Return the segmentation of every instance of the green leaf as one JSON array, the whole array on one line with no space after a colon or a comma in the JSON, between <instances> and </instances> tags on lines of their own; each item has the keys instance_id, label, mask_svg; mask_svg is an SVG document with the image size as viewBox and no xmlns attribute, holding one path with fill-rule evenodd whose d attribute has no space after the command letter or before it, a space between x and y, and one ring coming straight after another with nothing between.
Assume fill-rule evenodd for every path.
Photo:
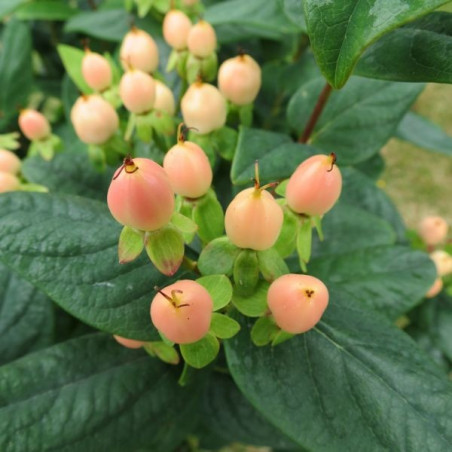
<instances>
[{"instance_id":1,"label":"green leaf","mask_svg":"<svg viewBox=\"0 0 452 452\"><path fill-rule=\"evenodd\" d=\"M71 194L83 196L104 201L106 197L113 173L113 168L109 168L102 174L95 170L89 159L87 154L75 154L66 152L58 154L50 161L46 161L40 157L34 157L25 159L21 169L26 179L31 182L44 185L51 191L57 191L61 194Z\"/></svg>"},{"instance_id":2,"label":"green leaf","mask_svg":"<svg viewBox=\"0 0 452 452\"><path fill-rule=\"evenodd\" d=\"M280 256L284 258L292 254L296 247L296 243L297 233L299 223L297 217L287 206L283 207L284 218L282 227L280 233L276 242L274 248L280 255Z\"/></svg>"},{"instance_id":3,"label":"green leaf","mask_svg":"<svg viewBox=\"0 0 452 452\"><path fill-rule=\"evenodd\" d=\"M214 275L219 274L232 275L234 262L240 251L241 250L231 243L227 237L219 237L206 245L203 249L199 257L198 264L199 269L203 275Z\"/></svg>"},{"instance_id":4,"label":"green leaf","mask_svg":"<svg viewBox=\"0 0 452 452\"><path fill-rule=\"evenodd\" d=\"M452 57L452 13L436 12L426 16L401 28L396 29L379 40L365 52L358 64L355 73L362 76L380 79L397 81L420 82L452 83L452 71L450 64Z\"/></svg>"},{"instance_id":5,"label":"green leaf","mask_svg":"<svg viewBox=\"0 0 452 452\"><path fill-rule=\"evenodd\" d=\"M233 128L225 126L213 132L213 139L215 142L215 148L219 155L223 158L227 160L232 160L236 147L238 136L237 131Z\"/></svg>"},{"instance_id":6,"label":"green leaf","mask_svg":"<svg viewBox=\"0 0 452 452\"><path fill-rule=\"evenodd\" d=\"M1 314L0 319L0 365L13 360L25 354L52 344L54 333L54 313L52 301L38 290L12 272L0 262L0 310Z\"/></svg>"},{"instance_id":7,"label":"green leaf","mask_svg":"<svg viewBox=\"0 0 452 452\"><path fill-rule=\"evenodd\" d=\"M78 12L78 10L59 0L50 0L46 1L40 0L38 1L33 1L26 3L18 8L15 12L16 17L21 20L38 20L61 21L67 20Z\"/></svg>"},{"instance_id":8,"label":"green leaf","mask_svg":"<svg viewBox=\"0 0 452 452\"><path fill-rule=\"evenodd\" d=\"M275 248L271 248L264 251L258 251L257 254L259 265L259 269L263 276L268 282L272 282L279 277L285 274L290 273L286 263Z\"/></svg>"},{"instance_id":9,"label":"green leaf","mask_svg":"<svg viewBox=\"0 0 452 452\"><path fill-rule=\"evenodd\" d=\"M210 332L220 339L228 339L232 337L237 334L240 329L240 325L237 321L226 315L218 313L213 313L210 328Z\"/></svg>"},{"instance_id":10,"label":"green leaf","mask_svg":"<svg viewBox=\"0 0 452 452\"><path fill-rule=\"evenodd\" d=\"M251 339L254 345L259 346L264 346L269 344L272 340L278 333L280 329L276 324L273 318L268 316L264 316L259 318L254 324L251 329L250 334Z\"/></svg>"},{"instance_id":11,"label":"green leaf","mask_svg":"<svg viewBox=\"0 0 452 452\"><path fill-rule=\"evenodd\" d=\"M64 44L59 44L57 47L58 53L62 61L64 66L67 73L78 88L82 93L92 93L93 91L88 85L84 79L81 71L82 65L82 61L84 57L85 53L83 50Z\"/></svg>"},{"instance_id":12,"label":"green leaf","mask_svg":"<svg viewBox=\"0 0 452 452\"><path fill-rule=\"evenodd\" d=\"M0 407L0 423L2 434L0 438L0 450L9 450L14 443L14 450L40 450L91 451L107 450L121 452L125 450L150 450L158 452L166 452L178 446L193 427L197 419L193 414L197 406L203 382L199 378L188 389L177 386L177 371L140 351L132 351L117 344L112 337L102 334L94 334L77 338L30 355L0 368L0 389L2 396Z\"/></svg>"},{"instance_id":13,"label":"green leaf","mask_svg":"<svg viewBox=\"0 0 452 452\"><path fill-rule=\"evenodd\" d=\"M242 249L235 260L233 270L233 278L236 292L244 296L248 296L254 293L259 280L259 264L256 251L249 249Z\"/></svg>"},{"instance_id":14,"label":"green leaf","mask_svg":"<svg viewBox=\"0 0 452 452\"><path fill-rule=\"evenodd\" d=\"M394 134L398 124L423 89L423 85L416 84L389 82L353 77L343 90L332 92L310 138L309 144L325 153L336 152L339 166L353 164L366 160L378 152L381 148ZM287 115L291 127L299 134L303 131L312 112L318 96L323 86L322 79L315 78L302 85L292 97L288 106Z\"/></svg>"},{"instance_id":15,"label":"green leaf","mask_svg":"<svg viewBox=\"0 0 452 452\"><path fill-rule=\"evenodd\" d=\"M444 4L449 0L384 0L375 0L363 2L359 0L351 0L344 2L309 0L303 2L308 31L312 48L318 64L324 75L334 88L341 88L346 82L361 55L368 46L388 32L418 18Z\"/></svg>"},{"instance_id":16,"label":"green leaf","mask_svg":"<svg viewBox=\"0 0 452 452\"><path fill-rule=\"evenodd\" d=\"M130 262L134 260L140 255L144 248L144 236L143 232L132 228L127 226L124 226L120 234L118 245L118 251L119 263L123 264Z\"/></svg>"},{"instance_id":17,"label":"green leaf","mask_svg":"<svg viewBox=\"0 0 452 452\"><path fill-rule=\"evenodd\" d=\"M0 117L0 130L2 127L2 123L8 123L11 118L15 116L20 108L24 108L27 104L28 98L32 88L33 79L32 68L32 43L30 29L26 24L15 20L10 20L3 28L3 32L1 38L0 69L0 110L2 114Z\"/></svg>"},{"instance_id":18,"label":"green leaf","mask_svg":"<svg viewBox=\"0 0 452 452\"><path fill-rule=\"evenodd\" d=\"M276 347L271 354L266 348L257 348L248 339L250 320L241 320L241 333L225 343L226 355L230 371L237 385L254 407L271 423L299 445L309 450L321 451L358 450L374 451L399 449L402 443L409 449L424 450L448 450L452 437L450 414L452 407L452 384L405 333L389 325L374 312L366 310L349 301L347 296L334 292L321 322L312 330Z\"/></svg>"},{"instance_id":19,"label":"green leaf","mask_svg":"<svg viewBox=\"0 0 452 452\"><path fill-rule=\"evenodd\" d=\"M27 2L29 0L3 0L0 5L0 19L11 13L21 5Z\"/></svg>"},{"instance_id":20,"label":"green leaf","mask_svg":"<svg viewBox=\"0 0 452 452\"><path fill-rule=\"evenodd\" d=\"M193 219L198 226L198 234L201 239L206 242L209 242L223 235L224 227L224 215L222 207L216 197L215 193L210 190L209 192L194 203L193 212Z\"/></svg>"},{"instance_id":21,"label":"green leaf","mask_svg":"<svg viewBox=\"0 0 452 452\"><path fill-rule=\"evenodd\" d=\"M300 267L306 272L306 265L309 261L311 256L312 234L312 229L311 222L310 218L306 218L301 224L297 232L297 252L299 259L300 263Z\"/></svg>"},{"instance_id":22,"label":"green leaf","mask_svg":"<svg viewBox=\"0 0 452 452\"><path fill-rule=\"evenodd\" d=\"M234 185L238 185L251 184L254 176L254 169L255 161L258 160L261 179L262 183L270 182L290 177L297 166L308 157L317 153L312 147L293 142L289 135L279 133L250 128L240 127L237 147L231 169L231 179Z\"/></svg>"},{"instance_id":23,"label":"green leaf","mask_svg":"<svg viewBox=\"0 0 452 452\"><path fill-rule=\"evenodd\" d=\"M232 291L233 293L232 285L228 277L222 274L205 276L204 276L195 280L200 284L208 291L211 296L213 300L213 310L216 311L221 309L228 305L232 298Z\"/></svg>"},{"instance_id":24,"label":"green leaf","mask_svg":"<svg viewBox=\"0 0 452 452\"><path fill-rule=\"evenodd\" d=\"M251 295L247 295L243 296L236 291L235 290L233 295L232 302L239 312L249 317L259 317L263 315L267 312L268 308L267 303L267 295L268 289L270 284L265 281L259 281L255 290Z\"/></svg>"},{"instance_id":25,"label":"green leaf","mask_svg":"<svg viewBox=\"0 0 452 452\"><path fill-rule=\"evenodd\" d=\"M452 156L452 137L448 134L436 124L418 114L412 112L408 112L399 124L396 134L398 138L411 143L424 149L450 156Z\"/></svg>"},{"instance_id":26,"label":"green leaf","mask_svg":"<svg viewBox=\"0 0 452 452\"><path fill-rule=\"evenodd\" d=\"M187 344L181 344L180 346L181 354L188 365L197 369L203 368L212 362L218 354L220 346L217 338L209 332L208 334L195 343Z\"/></svg>"},{"instance_id":27,"label":"green leaf","mask_svg":"<svg viewBox=\"0 0 452 452\"><path fill-rule=\"evenodd\" d=\"M181 273L172 279L164 277L155 270L144 255L132 263L120 265L117 258L117 243L121 227L112 218L105 203L79 197L50 195L37 193L11 193L0 196L0 257L6 264L49 296L64 309L81 320L99 329L128 338L146 341L159 338L150 321L149 308L154 286L165 286L187 274Z\"/></svg>"},{"instance_id":28,"label":"green leaf","mask_svg":"<svg viewBox=\"0 0 452 452\"><path fill-rule=\"evenodd\" d=\"M420 302L436 277L436 270L427 254L401 246L382 246L359 250L336 256L328 256L312 260L309 269L312 274L324 281L327 286L331 285L340 289L341 294L347 295L350 300L355 300L363 306L377 310L387 317L394 320Z\"/></svg>"},{"instance_id":29,"label":"green leaf","mask_svg":"<svg viewBox=\"0 0 452 452\"><path fill-rule=\"evenodd\" d=\"M162 361L166 363L176 365L180 363L180 358L178 353L173 346L169 345L164 342L159 341L157 342L150 342L146 343L143 347L151 356L156 356Z\"/></svg>"}]
</instances>

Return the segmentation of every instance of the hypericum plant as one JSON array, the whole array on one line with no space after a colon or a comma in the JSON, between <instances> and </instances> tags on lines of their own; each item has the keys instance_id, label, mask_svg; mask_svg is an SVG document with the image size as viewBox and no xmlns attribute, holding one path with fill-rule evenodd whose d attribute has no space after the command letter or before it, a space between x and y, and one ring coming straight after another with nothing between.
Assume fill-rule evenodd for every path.
<instances>
[{"instance_id":1,"label":"hypericum plant","mask_svg":"<svg viewBox=\"0 0 452 452\"><path fill-rule=\"evenodd\" d=\"M446 0L406 1L249 1L127 0L123 2L99 0L80 3L14 2L0 13L8 15L0 28L0 149L13 150L23 164L0 152L0 192L5 175L15 193L0 194L0 451L145 451L217 450L236 442L278 450L341 451L409 450L415 452L450 450L452 435L449 414L452 408L450 330L452 282L449 266L451 250L447 232L409 235L395 207L381 189L384 163L380 149L394 136L450 154L452 139L441 129L410 109L426 81L450 82L450 13L432 11ZM15 132L22 108L42 112L49 126L43 135L28 139Z\"/></svg>"}]
</instances>

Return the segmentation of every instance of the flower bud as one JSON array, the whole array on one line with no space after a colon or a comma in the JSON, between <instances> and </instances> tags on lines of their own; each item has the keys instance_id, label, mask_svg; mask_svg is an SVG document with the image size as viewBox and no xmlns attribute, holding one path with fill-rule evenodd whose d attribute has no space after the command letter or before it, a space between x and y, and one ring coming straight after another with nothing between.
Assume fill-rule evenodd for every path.
<instances>
[{"instance_id":1,"label":"flower bud","mask_svg":"<svg viewBox=\"0 0 452 452\"><path fill-rule=\"evenodd\" d=\"M227 60L223 62L219 69L218 76L218 85L221 92L226 99L237 105L248 105L254 101L258 93L261 86L261 68L253 58L248 55L241 55Z\"/></svg>"},{"instance_id":2,"label":"flower bud","mask_svg":"<svg viewBox=\"0 0 452 452\"><path fill-rule=\"evenodd\" d=\"M158 48L153 38L149 34L144 31L134 27L131 31L126 34L122 42L120 53L120 61L125 71L130 67L149 73L153 72L158 68L159 57Z\"/></svg>"},{"instance_id":3,"label":"flower bud","mask_svg":"<svg viewBox=\"0 0 452 452\"><path fill-rule=\"evenodd\" d=\"M165 16L163 23L163 35L166 42L173 48L177 50L182 50L186 48L188 35L192 26L191 20L189 18L186 14L179 10L170 10Z\"/></svg>"},{"instance_id":4,"label":"flower bud","mask_svg":"<svg viewBox=\"0 0 452 452\"><path fill-rule=\"evenodd\" d=\"M155 80L155 94L154 109L165 112L174 117L175 111L175 101L174 96L171 90L162 82L158 80Z\"/></svg>"},{"instance_id":5,"label":"flower bud","mask_svg":"<svg viewBox=\"0 0 452 452\"><path fill-rule=\"evenodd\" d=\"M0 149L0 172L4 172L9 173L14 175L18 173L20 169L21 165L21 160L13 152L4 149Z\"/></svg>"},{"instance_id":6,"label":"flower bud","mask_svg":"<svg viewBox=\"0 0 452 452\"><path fill-rule=\"evenodd\" d=\"M89 87L96 91L102 91L110 87L112 80L112 71L109 63L105 57L97 53L87 50L82 61L82 75Z\"/></svg>"},{"instance_id":7,"label":"flower bud","mask_svg":"<svg viewBox=\"0 0 452 452\"><path fill-rule=\"evenodd\" d=\"M10 173L6 172L0 172L0 193L4 193L6 192L18 190L20 186L20 182L18 178L14 175Z\"/></svg>"},{"instance_id":8,"label":"flower bud","mask_svg":"<svg viewBox=\"0 0 452 452\"><path fill-rule=\"evenodd\" d=\"M227 111L226 101L217 88L210 84L199 82L195 82L188 88L181 101L181 109L184 121L187 127L194 128L199 134L206 134L224 126L226 121Z\"/></svg>"},{"instance_id":9,"label":"flower bud","mask_svg":"<svg viewBox=\"0 0 452 452\"><path fill-rule=\"evenodd\" d=\"M22 110L19 116L19 126L24 135L31 141L40 140L47 138L50 135L51 131L50 125L45 116L41 113L35 110L30 109Z\"/></svg>"},{"instance_id":10,"label":"flower bud","mask_svg":"<svg viewBox=\"0 0 452 452\"><path fill-rule=\"evenodd\" d=\"M80 140L88 144L103 144L113 136L119 125L119 118L114 108L98 94L84 95L78 98L71 110L71 120L75 130Z\"/></svg>"},{"instance_id":11,"label":"flower bud","mask_svg":"<svg viewBox=\"0 0 452 452\"><path fill-rule=\"evenodd\" d=\"M431 246L436 245L442 242L446 239L449 227L445 219L439 216L428 216L423 219L419 225L418 230L419 235L423 239L426 244Z\"/></svg>"},{"instance_id":12,"label":"flower bud","mask_svg":"<svg viewBox=\"0 0 452 452\"><path fill-rule=\"evenodd\" d=\"M216 34L214 28L207 22L203 20L192 26L188 34L187 43L189 51L194 55L199 58L204 58L208 56L215 51L217 44Z\"/></svg>"},{"instance_id":13,"label":"flower bud","mask_svg":"<svg viewBox=\"0 0 452 452\"><path fill-rule=\"evenodd\" d=\"M153 108L156 94L156 87L155 82L152 76L140 70L132 69L126 72L125 72L121 79L119 89L120 96L126 108L132 113L141 114L149 111Z\"/></svg>"}]
</instances>

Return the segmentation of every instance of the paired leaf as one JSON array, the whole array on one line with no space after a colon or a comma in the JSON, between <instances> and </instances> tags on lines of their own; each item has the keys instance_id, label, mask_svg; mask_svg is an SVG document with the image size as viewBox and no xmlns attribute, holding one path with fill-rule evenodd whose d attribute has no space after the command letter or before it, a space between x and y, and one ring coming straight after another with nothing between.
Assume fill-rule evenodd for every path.
<instances>
[{"instance_id":1,"label":"paired leaf","mask_svg":"<svg viewBox=\"0 0 452 452\"><path fill-rule=\"evenodd\" d=\"M261 280L257 285L255 291L250 295L242 295L236 290L234 292L232 301L237 310L243 314L250 317L259 317L265 314L268 309L267 304L267 294L269 286L269 283Z\"/></svg>"},{"instance_id":2,"label":"paired leaf","mask_svg":"<svg viewBox=\"0 0 452 452\"><path fill-rule=\"evenodd\" d=\"M211 322L210 331L212 333L217 337L221 339L228 339L234 336L240 330L240 326L238 322L230 317L226 315L218 313L213 313Z\"/></svg>"},{"instance_id":3,"label":"paired leaf","mask_svg":"<svg viewBox=\"0 0 452 452\"><path fill-rule=\"evenodd\" d=\"M203 275L215 275L219 274L232 275L233 271L234 261L241 250L231 243L227 237L219 237L206 245L203 249L199 257L198 264L199 269Z\"/></svg>"},{"instance_id":4,"label":"paired leaf","mask_svg":"<svg viewBox=\"0 0 452 452\"><path fill-rule=\"evenodd\" d=\"M236 292L243 296L248 296L253 294L258 283L259 279L259 263L256 251L248 249L242 249L239 253L234 263L233 272L233 276Z\"/></svg>"},{"instance_id":5,"label":"paired leaf","mask_svg":"<svg viewBox=\"0 0 452 452\"><path fill-rule=\"evenodd\" d=\"M32 450L38 448L43 450L98 451L150 450L164 452L174 449L192 429L202 384L198 376L190 387L182 388L177 385L177 371L140 351L132 351L117 344L112 337L102 334L94 334L74 339L30 355L0 368L0 391L2 395L0 406L0 450L9 450L14 443L14 450Z\"/></svg>"},{"instance_id":6,"label":"paired leaf","mask_svg":"<svg viewBox=\"0 0 452 452\"><path fill-rule=\"evenodd\" d=\"M181 344L180 347L181 353L186 363L192 367L200 369L206 366L212 362L218 354L220 346L218 339L212 333L206 333L208 334L198 341L190 344Z\"/></svg>"},{"instance_id":7,"label":"paired leaf","mask_svg":"<svg viewBox=\"0 0 452 452\"><path fill-rule=\"evenodd\" d=\"M213 300L213 310L216 311L221 309L228 305L231 300L233 290L232 285L228 277L222 274L205 276L204 276L195 280L200 284L208 291L211 296Z\"/></svg>"}]
</instances>

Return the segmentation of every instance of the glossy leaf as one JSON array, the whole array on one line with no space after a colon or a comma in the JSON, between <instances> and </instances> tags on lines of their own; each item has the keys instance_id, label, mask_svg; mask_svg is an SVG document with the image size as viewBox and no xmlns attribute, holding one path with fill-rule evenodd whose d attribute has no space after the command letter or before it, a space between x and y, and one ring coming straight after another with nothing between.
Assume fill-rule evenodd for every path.
<instances>
[{"instance_id":1,"label":"glossy leaf","mask_svg":"<svg viewBox=\"0 0 452 452\"><path fill-rule=\"evenodd\" d=\"M0 389L2 396L0 407L0 449L9 450L14 443L14 450L34 450L97 451L101 450L118 451L143 449L164 452L174 449L190 431L196 419L192 412L197 408L201 381L197 378L190 387L182 388L177 385L177 371L156 359L152 359L143 351L126 349L115 342L112 337L104 334L94 334L74 339L30 355L0 368Z\"/></svg>"},{"instance_id":2,"label":"glossy leaf","mask_svg":"<svg viewBox=\"0 0 452 452\"><path fill-rule=\"evenodd\" d=\"M375 313L359 306L345 295L334 291L331 295L330 304L321 322L312 330L277 346L271 354L267 348L256 348L249 340L250 321L241 320L242 330L238 335L225 343L228 365L235 382L251 403L271 423L299 445L309 450L321 451L344 450L363 450L370 451L399 449L402 443L408 449L431 450L447 450L452 439L452 422L449 415L452 408L452 384L405 333L390 326Z\"/></svg>"},{"instance_id":3,"label":"glossy leaf","mask_svg":"<svg viewBox=\"0 0 452 452\"><path fill-rule=\"evenodd\" d=\"M146 341L159 338L149 319L149 308L154 286L166 286L174 280L165 277L155 270L144 254L132 263L122 265L118 263L117 244L121 228L112 218L105 204L84 198L31 193L14 193L0 196L0 258L21 275L46 293L58 304L77 318L99 329L128 338ZM184 279L182 273L174 279Z\"/></svg>"},{"instance_id":4,"label":"glossy leaf","mask_svg":"<svg viewBox=\"0 0 452 452\"><path fill-rule=\"evenodd\" d=\"M0 262L0 365L11 361L23 355L51 344L54 336L54 311L52 301L40 291L12 272Z\"/></svg>"},{"instance_id":5,"label":"glossy leaf","mask_svg":"<svg viewBox=\"0 0 452 452\"><path fill-rule=\"evenodd\" d=\"M363 2L359 0L352 0L341 2L326 0L304 0L303 4L311 45L321 70L331 85L336 88L341 88L346 82L363 51L372 43L388 32L422 16L448 2L448 0L374 0Z\"/></svg>"},{"instance_id":6,"label":"glossy leaf","mask_svg":"<svg viewBox=\"0 0 452 452\"><path fill-rule=\"evenodd\" d=\"M452 14L444 12L435 12L401 28L396 29L379 40L365 52L358 64L355 73L362 76L380 79L397 81L420 82L452 83L452 69L450 63L452 56Z\"/></svg>"}]
</instances>

